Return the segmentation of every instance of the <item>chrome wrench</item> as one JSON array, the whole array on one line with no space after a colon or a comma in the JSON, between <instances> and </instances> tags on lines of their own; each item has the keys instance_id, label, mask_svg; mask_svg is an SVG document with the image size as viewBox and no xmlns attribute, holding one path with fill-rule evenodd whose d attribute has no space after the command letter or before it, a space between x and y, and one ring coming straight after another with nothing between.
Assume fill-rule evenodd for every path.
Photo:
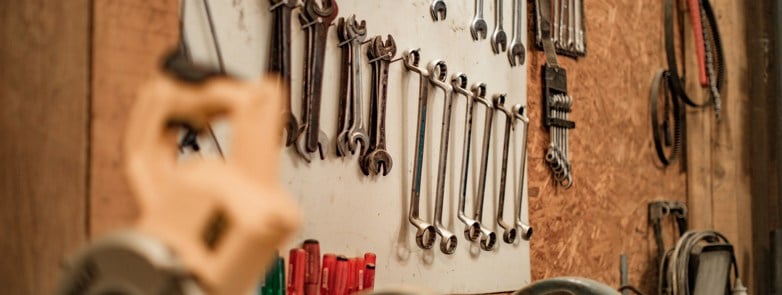
<instances>
[{"instance_id":1,"label":"chrome wrench","mask_svg":"<svg viewBox=\"0 0 782 295\"><path fill-rule=\"evenodd\" d=\"M505 192L506 187L508 160L509 146L512 126L513 128L513 114L504 107L504 96L498 96L494 98L494 106L497 111L499 111L505 115L505 126L503 144L502 158L499 193L498 198L496 220L497 224L504 230L503 237L503 241L509 244L514 243L517 235L517 231L514 225L507 224L504 220Z\"/></svg>"},{"instance_id":2,"label":"chrome wrench","mask_svg":"<svg viewBox=\"0 0 782 295\"><path fill-rule=\"evenodd\" d=\"M362 86L361 61L361 52L360 54L361 45L366 37L366 23L363 19L360 23L353 18L353 21L347 23L346 26L348 37L351 41L352 53L352 71L351 75L352 93L352 119L353 123L349 132L349 147L351 152L356 152L359 144L361 145L360 155L363 157L368 149L368 137L363 118L363 102L361 86Z\"/></svg>"},{"instance_id":3,"label":"chrome wrench","mask_svg":"<svg viewBox=\"0 0 782 295\"><path fill-rule=\"evenodd\" d=\"M471 141L473 109L473 93L467 87L468 82L466 74L462 73L457 73L452 76L451 82L452 86L456 93L464 96L466 101L466 105L463 150L461 168L461 178L459 191L458 212L458 219L465 224L465 229L464 233L466 238L471 241L477 241L481 234L481 224L467 216L465 212L466 202L466 190L468 179L470 151L471 147ZM485 93L485 84L480 83L475 86Z\"/></svg>"},{"instance_id":4,"label":"chrome wrench","mask_svg":"<svg viewBox=\"0 0 782 295\"><path fill-rule=\"evenodd\" d=\"M513 106L512 111L515 119L521 121L522 127L515 129L522 131L521 148L521 158L519 187L518 198L515 215L515 225L520 231L522 239L529 240L533 233L533 228L522 220L522 212L523 198L525 187L526 173L525 175L526 158L527 146L526 148L529 122L528 118L525 114L525 108L519 104Z\"/></svg>"},{"instance_id":5,"label":"chrome wrench","mask_svg":"<svg viewBox=\"0 0 782 295\"><path fill-rule=\"evenodd\" d=\"M524 44L523 44L521 35L522 31L522 19L523 15L522 6L522 0L514 0L513 37L507 51L508 56L509 60L511 66L523 65L525 61L526 53Z\"/></svg>"},{"instance_id":6,"label":"chrome wrench","mask_svg":"<svg viewBox=\"0 0 782 295\"><path fill-rule=\"evenodd\" d=\"M474 211L474 218L477 222L482 223L483 209L485 194L486 181L488 168L488 161L490 150L491 135L493 127L493 117L494 113L493 104L482 96L475 95L478 98L483 98L476 101L486 104L487 110L485 114L484 131L480 171L478 189L478 193ZM483 239L482 240L481 248L487 251L493 249L496 241L496 235L492 230L489 237L494 236L494 240L484 246ZM504 101L505 97L505 93L501 95L494 95L499 97Z\"/></svg>"},{"instance_id":7,"label":"chrome wrench","mask_svg":"<svg viewBox=\"0 0 782 295\"><path fill-rule=\"evenodd\" d=\"M476 41L481 40L486 38L488 30L487 22L484 19L483 14L484 0L475 0L475 15L470 25L470 30L472 38Z\"/></svg>"},{"instance_id":8,"label":"chrome wrench","mask_svg":"<svg viewBox=\"0 0 782 295\"><path fill-rule=\"evenodd\" d=\"M493 51L496 54L507 49L507 36L503 28L503 0L495 0L495 26L494 31L492 35L491 44Z\"/></svg>"}]
</instances>

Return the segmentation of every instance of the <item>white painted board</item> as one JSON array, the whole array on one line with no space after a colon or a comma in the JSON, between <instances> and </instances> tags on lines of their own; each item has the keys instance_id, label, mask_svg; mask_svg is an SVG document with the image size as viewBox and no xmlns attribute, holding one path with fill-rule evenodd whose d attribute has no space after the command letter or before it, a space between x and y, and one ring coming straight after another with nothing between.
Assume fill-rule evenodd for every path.
<instances>
[{"instance_id":1,"label":"white painted board","mask_svg":"<svg viewBox=\"0 0 782 295\"><path fill-rule=\"evenodd\" d=\"M309 237L320 240L322 252L358 256L369 250L378 254L376 287L412 286L423 287L442 293L477 293L516 290L530 282L529 243L523 240L511 245L498 240L498 247L492 252L480 251L477 245L466 240L462 234L463 226L456 217L465 110L464 99L457 99L454 105L447 178L444 222L460 239L455 255L444 255L436 246L430 250L419 249L415 242L415 230L407 220L412 175L418 99L418 76L405 70L401 62L393 64L390 69L387 115L387 140L395 164L389 176L367 177L362 175L357 165L357 155L339 159L334 154L333 140L337 131L340 55L336 36L331 26L326 55L321 123L331 142L328 159L307 164L291 149L283 151L282 174L286 185L298 201L304 216L302 230L296 235L295 244ZM430 0L401 1L381 0L338 0L340 16L354 14L367 21L368 36L392 34L396 40L399 57L404 49L421 47L423 64L433 59L445 59L450 73L465 72L472 82L487 82L489 94L508 93L507 107L517 103L526 104L527 65L511 68L505 54L493 55L488 39L474 43L470 36L469 24L473 16L474 1L448 1L447 20L433 23L429 13ZM257 0L211 1L216 28L227 72L245 78L253 78L263 74L267 61L271 15L268 11L269 1ZM433 215L440 132L444 98L437 88L431 87L426 141L421 210L427 221ZM217 59L201 1L187 0L186 33L195 60L216 65ZM495 117L483 220L496 231L500 230L494 221L499 184L504 118L497 113ZM511 146L505 214L505 220L511 222L518 201L520 174L520 138L513 136ZM292 43L294 113L300 114L300 100L304 35L294 15ZM479 172L483 119L482 111L477 111L474 120L469 190L467 206L470 215ZM369 106L370 65L363 63L363 93L366 119ZM512 1L504 1L504 24L509 40L512 36ZM230 150L225 139L230 131L224 124L215 124L215 132L224 149ZM491 32L494 26L494 1L485 1L485 15ZM522 40L526 41L526 12L522 13ZM523 200L523 219L527 220L526 189ZM214 147L202 141L201 146L207 150ZM525 12L527 1L521 1Z\"/></svg>"}]
</instances>

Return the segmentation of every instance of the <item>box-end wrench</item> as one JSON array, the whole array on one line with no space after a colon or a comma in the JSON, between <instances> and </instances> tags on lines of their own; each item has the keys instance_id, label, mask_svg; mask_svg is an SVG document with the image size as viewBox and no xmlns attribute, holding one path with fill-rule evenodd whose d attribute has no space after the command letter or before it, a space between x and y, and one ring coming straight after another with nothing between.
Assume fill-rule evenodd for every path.
<instances>
[{"instance_id":1,"label":"box-end wrench","mask_svg":"<svg viewBox=\"0 0 782 295\"><path fill-rule=\"evenodd\" d=\"M347 21L344 17L340 17L337 22L337 35L342 52L342 69L340 79L341 88L339 100L340 102L339 109L338 128L336 142L336 155L342 157L350 154L349 141L349 131L352 124L351 110L352 82L352 51L350 44L346 26L346 22L352 22L353 15Z\"/></svg>"},{"instance_id":2,"label":"box-end wrench","mask_svg":"<svg viewBox=\"0 0 782 295\"><path fill-rule=\"evenodd\" d=\"M420 49L416 48L404 52L403 57L405 68L409 71L416 72L419 76L419 103L417 121L417 131L415 147L416 151L414 160L410 207L408 219L411 224L416 227L416 242L419 247L425 249L431 249L435 243L436 235L434 226L421 219L419 213L422 174L425 139L429 84L428 78L429 74L428 70L419 66L420 60Z\"/></svg>"},{"instance_id":3,"label":"box-end wrench","mask_svg":"<svg viewBox=\"0 0 782 295\"><path fill-rule=\"evenodd\" d=\"M442 60L433 60L428 64L429 78L430 82L436 87L442 89L444 96L444 106L440 142L439 158L436 193L434 219L433 223L438 234L441 238L440 249L444 254L454 254L458 240L455 235L444 226L442 220L444 201L445 187L448 158L449 143L451 119L453 101L452 98L452 87L447 81L447 64Z\"/></svg>"},{"instance_id":4,"label":"box-end wrench","mask_svg":"<svg viewBox=\"0 0 782 295\"><path fill-rule=\"evenodd\" d=\"M524 45L522 41L522 16L527 14L522 14L522 0L514 0L513 31L513 37L507 51L509 61L511 66L523 65L525 61L526 54Z\"/></svg>"},{"instance_id":5,"label":"box-end wrench","mask_svg":"<svg viewBox=\"0 0 782 295\"><path fill-rule=\"evenodd\" d=\"M462 73L456 73L452 75L451 84L455 92L464 96L466 103L464 135L461 169L461 175L459 192L458 209L458 219L465 224L465 229L464 233L466 238L471 241L478 241L481 234L481 224L467 216L465 212L466 202L466 189L468 180L469 164L471 145L473 105L473 93L467 88L468 80L466 74ZM485 84L479 82L475 88L483 89L481 91L485 92Z\"/></svg>"},{"instance_id":6,"label":"box-end wrench","mask_svg":"<svg viewBox=\"0 0 782 295\"><path fill-rule=\"evenodd\" d=\"M525 109L522 105L518 104L513 106L512 112L515 119L521 121L521 126L515 129L521 132L521 156L520 154L521 161L519 173L520 177L518 195L515 213L515 226L519 229L521 238L525 240L529 240L533 233L533 228L522 220L523 198L525 187L526 174L525 174L527 143L527 133L529 124L529 120L525 113Z\"/></svg>"},{"instance_id":7,"label":"box-end wrench","mask_svg":"<svg viewBox=\"0 0 782 295\"><path fill-rule=\"evenodd\" d=\"M492 49L495 54L499 54L501 51L505 51L507 48L507 36L503 28L503 0L495 0L495 26L494 31L492 35L491 42Z\"/></svg>"},{"instance_id":8,"label":"box-end wrench","mask_svg":"<svg viewBox=\"0 0 782 295\"><path fill-rule=\"evenodd\" d=\"M270 0L271 10L273 14L273 21L268 68L268 72L275 73L280 76L286 95L287 102L284 116L286 121L285 127L286 131L286 138L285 145L290 146L294 144L299 130L298 121L292 111L291 90L291 54L290 50L291 38L291 18L292 10L296 5L299 0Z\"/></svg>"},{"instance_id":9,"label":"box-end wrench","mask_svg":"<svg viewBox=\"0 0 782 295\"><path fill-rule=\"evenodd\" d=\"M473 86L473 92L475 101L485 106L484 134L483 134L481 162L479 180L477 192L477 199L474 205L474 210L473 219L482 225L481 230L482 234L481 239L481 249L488 251L492 250L496 244L496 234L484 226L482 221L486 182L488 166L488 160L490 149L491 136L493 124L493 116L494 114L493 103L486 98L485 86L482 90L478 84Z\"/></svg>"},{"instance_id":10,"label":"box-end wrench","mask_svg":"<svg viewBox=\"0 0 782 295\"><path fill-rule=\"evenodd\" d=\"M361 146L360 155L365 155L368 148L368 138L363 119L363 102L361 86L362 86L361 77L361 56L360 52L361 46L366 37L366 22L363 20L359 22L352 18L354 20L347 23L346 27L352 50L352 73L351 77L352 91L352 118L353 123L349 132L349 147L351 152L356 153L359 143Z\"/></svg>"},{"instance_id":11,"label":"box-end wrench","mask_svg":"<svg viewBox=\"0 0 782 295\"><path fill-rule=\"evenodd\" d=\"M484 6L483 4L484 0L475 0L475 15L470 25L470 30L472 38L476 41L481 40L486 38L488 31L488 26L483 16L483 11Z\"/></svg>"},{"instance_id":12,"label":"box-end wrench","mask_svg":"<svg viewBox=\"0 0 782 295\"><path fill-rule=\"evenodd\" d=\"M508 158L511 132L513 125L513 114L505 108L503 96L498 96L494 98L494 103L495 109L505 115L505 126L503 144L500 183L497 207L496 222L504 231L503 236L503 241L509 244L515 243L517 232L515 225L510 225L504 221L505 194L507 179Z\"/></svg>"},{"instance_id":13,"label":"box-end wrench","mask_svg":"<svg viewBox=\"0 0 782 295\"><path fill-rule=\"evenodd\" d=\"M396 53L396 44L392 35L388 35L385 44L380 36L376 37L369 52L370 58L378 60L372 64L375 69L374 86L372 104L372 112L370 132L370 151L365 158L365 164L370 172L376 175L381 174L385 176L390 172L393 166L393 160L387 149L385 136L386 110L388 79L388 72L391 60Z\"/></svg>"},{"instance_id":14,"label":"box-end wrench","mask_svg":"<svg viewBox=\"0 0 782 295\"><path fill-rule=\"evenodd\" d=\"M447 8L446 4L444 0L433 0L430 6L430 13L434 21L441 21L446 19L447 12Z\"/></svg>"},{"instance_id":15,"label":"box-end wrench","mask_svg":"<svg viewBox=\"0 0 782 295\"><path fill-rule=\"evenodd\" d=\"M305 1L304 12L309 18L315 20L312 40L314 44L312 54L313 62L310 69L310 98L311 110L309 121L307 124L309 130L307 138L307 152L313 152L320 150L320 158L324 160L328 149L328 139L325 133L320 128L320 112L322 93L324 62L328 29L338 14L338 6L336 0L323 0L323 8L313 0Z\"/></svg>"}]
</instances>

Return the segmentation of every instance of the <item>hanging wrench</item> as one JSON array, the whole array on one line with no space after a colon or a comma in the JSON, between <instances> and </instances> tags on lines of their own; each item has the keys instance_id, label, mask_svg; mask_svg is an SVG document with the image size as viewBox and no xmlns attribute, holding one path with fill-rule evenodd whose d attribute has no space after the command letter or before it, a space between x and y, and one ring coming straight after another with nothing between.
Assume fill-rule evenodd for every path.
<instances>
[{"instance_id":1,"label":"hanging wrench","mask_svg":"<svg viewBox=\"0 0 782 295\"><path fill-rule=\"evenodd\" d=\"M327 0L323 1L324 7L322 7L313 0L305 0L304 13L307 19L315 21L311 33L313 37L310 39L313 46L311 67L309 68L310 88L310 115L307 125L309 131L307 135L306 146L308 152L314 152L319 149L320 153L321 159L325 159L328 147L328 139L325 133L320 128L320 111L322 92L324 62L328 29L331 24L338 14L338 6L335 0Z\"/></svg>"},{"instance_id":2,"label":"hanging wrench","mask_svg":"<svg viewBox=\"0 0 782 295\"><path fill-rule=\"evenodd\" d=\"M475 0L475 15L470 25L470 30L473 40L477 41L480 40L485 39L488 31L488 27L486 22L483 16L483 9L484 5L483 4L484 0Z\"/></svg>"},{"instance_id":3,"label":"hanging wrench","mask_svg":"<svg viewBox=\"0 0 782 295\"><path fill-rule=\"evenodd\" d=\"M365 164L370 172L377 175L382 171L382 175L387 175L393 166L393 161L391 156L386 147L385 130L388 77L388 70L391 60L396 53L397 48L392 35L388 35L385 45L381 37L377 36L373 42L372 47L369 51L369 55L371 59L378 59L373 64L374 69L373 96L371 109L370 146L370 150L365 159Z\"/></svg>"},{"instance_id":4,"label":"hanging wrench","mask_svg":"<svg viewBox=\"0 0 782 295\"><path fill-rule=\"evenodd\" d=\"M410 208L408 219L417 229L416 236L416 242L419 247L425 249L431 249L435 243L436 235L434 226L421 219L419 214L421 185L425 141L426 123L428 103L428 81L429 73L426 69L419 66L420 58L420 49L416 48L403 53L404 64L407 70L415 72L419 74L419 107L417 121L417 131L415 147L416 149L414 161Z\"/></svg>"},{"instance_id":5,"label":"hanging wrench","mask_svg":"<svg viewBox=\"0 0 782 295\"><path fill-rule=\"evenodd\" d=\"M559 19L559 33L557 47L561 49L566 48L566 38L565 40L566 35L568 18L568 0L557 0L561 2L560 6Z\"/></svg>"},{"instance_id":6,"label":"hanging wrench","mask_svg":"<svg viewBox=\"0 0 782 295\"><path fill-rule=\"evenodd\" d=\"M567 50L575 50L575 33L576 35L575 26L575 15L576 9L575 4L575 0L566 0L569 1L568 8L569 17L568 17Z\"/></svg>"},{"instance_id":7,"label":"hanging wrench","mask_svg":"<svg viewBox=\"0 0 782 295\"><path fill-rule=\"evenodd\" d=\"M520 231L522 239L529 240L533 233L533 228L522 220L522 214L523 196L525 188L526 173L525 175L526 157L527 132L528 130L529 120L525 114L525 108L519 104L513 106L512 112L515 119L521 121L522 126L516 129L522 133L521 146L521 162L519 176L520 174L518 198L515 215L515 225Z\"/></svg>"},{"instance_id":8,"label":"hanging wrench","mask_svg":"<svg viewBox=\"0 0 782 295\"><path fill-rule=\"evenodd\" d=\"M312 106L311 77L311 69L313 61L314 41L314 26L311 25L317 20L304 12L299 13L299 20L305 32L305 41L304 45L305 51L305 56L303 60L302 97L302 122L299 126L296 143L296 150L303 159L307 162L311 162L312 158L307 148L307 141L310 130L308 125L311 121Z\"/></svg>"},{"instance_id":9,"label":"hanging wrench","mask_svg":"<svg viewBox=\"0 0 782 295\"><path fill-rule=\"evenodd\" d=\"M437 232L441 237L440 250L446 254L454 254L457 244L457 237L452 233L443 225L442 220L447 166L452 108L452 86L446 82L447 78L447 66L445 62L441 60L434 60L428 64L428 69L430 74L429 79L434 86L443 90L444 98L444 105L440 143L439 158L434 219L433 223Z\"/></svg>"},{"instance_id":10,"label":"hanging wrench","mask_svg":"<svg viewBox=\"0 0 782 295\"><path fill-rule=\"evenodd\" d=\"M337 35L341 45L342 51L342 59L341 84L339 113L338 124L339 123L336 141L336 154L341 157L346 156L350 153L349 142L349 131L352 124L351 110L352 92L352 50L350 44L346 26L346 22L352 22L353 16L347 19L340 17L337 22Z\"/></svg>"},{"instance_id":11,"label":"hanging wrench","mask_svg":"<svg viewBox=\"0 0 782 295\"><path fill-rule=\"evenodd\" d=\"M560 9L562 0L552 0L553 4L553 7L551 12L552 16L551 21L553 29L551 36L552 43L557 47L559 43L560 29L561 10Z\"/></svg>"},{"instance_id":12,"label":"hanging wrench","mask_svg":"<svg viewBox=\"0 0 782 295\"><path fill-rule=\"evenodd\" d=\"M481 224L469 217L465 214L466 200L466 188L468 179L472 124L473 105L473 93L467 87L468 82L467 77L464 73L457 73L452 76L451 82L452 86L456 93L461 94L465 97L466 101L465 123L461 173L462 178L460 182L458 209L458 219L465 224L465 237L471 241L477 241L481 234ZM475 86L485 93L485 84L480 83Z\"/></svg>"},{"instance_id":13,"label":"hanging wrench","mask_svg":"<svg viewBox=\"0 0 782 295\"><path fill-rule=\"evenodd\" d=\"M522 0L514 0L514 17L513 21L514 25L513 30L513 37L507 51L508 56L509 60L511 66L522 65L524 64L526 55L525 47L522 41L522 19L523 15L522 6Z\"/></svg>"},{"instance_id":14,"label":"hanging wrench","mask_svg":"<svg viewBox=\"0 0 782 295\"><path fill-rule=\"evenodd\" d=\"M504 220L505 192L506 187L508 160L509 146L512 126L513 128L513 114L504 107L504 96L496 96L494 99L494 105L496 110L499 111L505 115L505 127L503 143L502 159L500 179L499 195L498 197L496 221L499 226L504 230L503 237L503 241L509 244L514 243L517 235L517 231L515 226L507 224Z\"/></svg>"},{"instance_id":15,"label":"hanging wrench","mask_svg":"<svg viewBox=\"0 0 782 295\"><path fill-rule=\"evenodd\" d=\"M479 179L477 200L474 207L474 220L482 224L483 208L488 167L488 161L490 149L491 136L493 124L493 117L494 111L492 102L485 98L485 88L483 93L474 86L473 91L476 101L485 105L486 109L485 116L483 141L480 172ZM496 242L496 234L492 231L484 227L482 230L484 233L481 240L481 248L487 251L492 250ZM501 96L504 101L505 94Z\"/></svg>"},{"instance_id":16,"label":"hanging wrench","mask_svg":"<svg viewBox=\"0 0 782 295\"><path fill-rule=\"evenodd\" d=\"M362 93L361 88L362 84L361 79L361 56L360 51L362 42L366 39L366 23L363 19L360 23L353 18L353 21L346 24L347 35L351 43L352 51L352 73L351 77L352 91L352 119L353 123L349 132L349 147L351 152L356 152L359 144L361 145L360 155L365 155L368 148L368 139L362 115L363 114Z\"/></svg>"},{"instance_id":17,"label":"hanging wrench","mask_svg":"<svg viewBox=\"0 0 782 295\"><path fill-rule=\"evenodd\" d=\"M285 145L290 146L294 143L299 130L298 121L292 111L291 90L291 54L290 50L291 38L291 14L292 10L296 5L299 0L270 0L273 14L273 21L268 68L268 72L275 73L280 76L286 95L287 102L284 116L287 121L285 125L286 133L286 138Z\"/></svg>"},{"instance_id":18,"label":"hanging wrench","mask_svg":"<svg viewBox=\"0 0 782 295\"><path fill-rule=\"evenodd\" d=\"M576 29L575 28L576 39L575 44L576 48L575 48L578 52L583 54L585 50L584 39L583 15L583 7L582 0L575 0L575 10L576 8L575 16L575 20L574 18Z\"/></svg>"},{"instance_id":19,"label":"hanging wrench","mask_svg":"<svg viewBox=\"0 0 782 295\"><path fill-rule=\"evenodd\" d=\"M447 6L444 0L433 0L430 6L430 12L432 17L434 21L441 21L446 19Z\"/></svg>"},{"instance_id":20,"label":"hanging wrench","mask_svg":"<svg viewBox=\"0 0 782 295\"><path fill-rule=\"evenodd\" d=\"M494 31L492 35L491 44L493 50L495 54L499 54L499 52L506 50L507 44L507 37L504 31L503 26L503 0L495 0L495 26Z\"/></svg>"}]
</instances>

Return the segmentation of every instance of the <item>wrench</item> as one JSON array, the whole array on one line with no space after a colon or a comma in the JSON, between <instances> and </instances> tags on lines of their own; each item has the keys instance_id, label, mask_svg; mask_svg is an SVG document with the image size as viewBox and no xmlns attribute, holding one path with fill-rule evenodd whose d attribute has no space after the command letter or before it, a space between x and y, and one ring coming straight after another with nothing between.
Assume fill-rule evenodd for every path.
<instances>
[{"instance_id":1,"label":"wrench","mask_svg":"<svg viewBox=\"0 0 782 295\"><path fill-rule=\"evenodd\" d=\"M584 53L585 48L584 43L584 39L583 16L583 7L582 0L575 0L575 7L576 11L575 16L575 20L574 18L576 29L575 33L576 35L576 42L575 40L576 51L581 52L579 53Z\"/></svg>"},{"instance_id":2,"label":"wrench","mask_svg":"<svg viewBox=\"0 0 782 295\"><path fill-rule=\"evenodd\" d=\"M566 0L569 1L568 8L569 15L568 19L567 48L569 50L575 50L575 11L576 11L575 4L575 0Z\"/></svg>"},{"instance_id":3,"label":"wrench","mask_svg":"<svg viewBox=\"0 0 782 295\"><path fill-rule=\"evenodd\" d=\"M411 224L417 228L416 237L416 242L419 247L423 249L432 249L436 238L435 227L420 218L419 214L421 183L423 163L425 139L427 111L428 105L428 88L429 84L428 80L429 74L428 70L419 66L420 58L420 49L416 48L404 52L403 57L405 68L409 71L417 72L419 76L419 107L417 121L416 151L414 161L410 208L408 219Z\"/></svg>"},{"instance_id":4,"label":"wrench","mask_svg":"<svg viewBox=\"0 0 782 295\"><path fill-rule=\"evenodd\" d=\"M558 0L561 1L559 16L559 29L558 33L559 35L557 40L557 44L560 49L565 48L566 42L565 36L567 28L567 24L568 10L568 0Z\"/></svg>"},{"instance_id":5,"label":"wrench","mask_svg":"<svg viewBox=\"0 0 782 295\"><path fill-rule=\"evenodd\" d=\"M521 35L522 29L522 0L514 0L514 18L513 37L507 51L508 56L509 60L511 66L522 65L524 64L526 55L525 48L524 44L523 44Z\"/></svg>"},{"instance_id":6,"label":"wrench","mask_svg":"<svg viewBox=\"0 0 782 295\"><path fill-rule=\"evenodd\" d=\"M495 54L499 54L499 52L506 50L507 44L507 38L506 34L503 29L503 0L495 0L495 26L494 31L492 35L491 44L493 50Z\"/></svg>"},{"instance_id":7,"label":"wrench","mask_svg":"<svg viewBox=\"0 0 782 295\"><path fill-rule=\"evenodd\" d=\"M560 29L560 20L561 16L560 12L561 2L563 0L552 0L553 3L551 22L553 25L553 29L551 38L552 42L557 47L559 43Z\"/></svg>"},{"instance_id":8,"label":"wrench","mask_svg":"<svg viewBox=\"0 0 782 295\"><path fill-rule=\"evenodd\" d=\"M361 83L361 56L360 51L362 42L366 39L366 23L363 19L360 23L353 18L353 21L346 23L346 29L347 35L351 43L352 53L352 71L351 75L352 93L352 119L353 123L349 132L349 147L351 152L355 152L359 143L361 146L360 155L365 155L368 148L368 139L362 116L363 112Z\"/></svg>"},{"instance_id":9,"label":"wrench","mask_svg":"<svg viewBox=\"0 0 782 295\"><path fill-rule=\"evenodd\" d=\"M443 90L444 98L444 105L440 143L439 158L436 193L434 219L433 223L437 232L441 237L440 250L446 254L454 254L457 244L457 237L445 227L442 222L444 195L449 146L450 128L452 109L452 86L446 82L447 76L447 64L442 60L432 60L428 66L428 70L430 74L429 79L434 86Z\"/></svg>"},{"instance_id":10,"label":"wrench","mask_svg":"<svg viewBox=\"0 0 782 295\"><path fill-rule=\"evenodd\" d=\"M489 155L494 112L492 102L485 98L485 86L482 90L479 84L475 84L472 89L475 101L482 104L486 107L484 127L483 146L481 163L478 188L478 193L474 211L474 215L473 219L482 224L482 217L485 192L485 188L488 165L488 159ZM492 250L496 243L496 233L482 226L481 248L487 251ZM503 99L506 96L502 95Z\"/></svg>"},{"instance_id":11,"label":"wrench","mask_svg":"<svg viewBox=\"0 0 782 295\"><path fill-rule=\"evenodd\" d=\"M509 244L514 243L517 235L516 226L507 224L504 220L505 193L507 176L508 157L511 132L513 125L513 114L504 107L504 96L496 96L494 99L494 105L496 110L499 111L505 115L505 127L503 143L502 159L500 179L500 184L497 208L496 222L504 230L503 237L503 241Z\"/></svg>"},{"instance_id":12,"label":"wrench","mask_svg":"<svg viewBox=\"0 0 782 295\"><path fill-rule=\"evenodd\" d=\"M488 31L488 27L486 22L483 16L483 0L475 0L475 15L470 25L470 30L473 40L477 41L480 40L485 39Z\"/></svg>"},{"instance_id":13,"label":"wrench","mask_svg":"<svg viewBox=\"0 0 782 295\"><path fill-rule=\"evenodd\" d=\"M268 72L279 74L287 97L285 113L286 122L285 126L286 132L286 138L285 145L290 146L295 143L296 137L298 133L298 121L292 111L291 88L291 54L290 50L291 38L291 15L292 9L297 5L297 0L270 0L273 14L273 18L272 35L270 45L270 52L268 68Z\"/></svg>"},{"instance_id":14,"label":"wrench","mask_svg":"<svg viewBox=\"0 0 782 295\"><path fill-rule=\"evenodd\" d=\"M306 32L304 45L305 51L305 56L303 60L302 107L302 117L303 123L299 125L299 129L297 135L296 146L296 150L299 154L307 163L311 162L312 158L307 148L307 140L310 128L306 125L311 122L311 112L312 108L311 101L311 73L310 69L313 62L314 40L313 31L315 27L310 25L316 21L303 12L299 14L299 21Z\"/></svg>"},{"instance_id":15,"label":"wrench","mask_svg":"<svg viewBox=\"0 0 782 295\"><path fill-rule=\"evenodd\" d=\"M430 12L432 17L434 21L441 21L446 19L447 6L444 0L433 0L430 6Z\"/></svg>"},{"instance_id":16,"label":"wrench","mask_svg":"<svg viewBox=\"0 0 782 295\"><path fill-rule=\"evenodd\" d=\"M516 130L521 130L522 134L521 160L520 171L519 192L518 202L515 213L516 217L515 221L515 225L519 230L521 234L521 238L525 240L529 240L533 233L533 228L522 220L522 213L523 197L525 186L525 182L526 176L525 172L526 160L526 154L527 150L526 146L527 142L527 134L529 123L528 117L524 114L525 108L519 104L513 106L512 112L515 119L521 121L522 127Z\"/></svg>"},{"instance_id":17,"label":"wrench","mask_svg":"<svg viewBox=\"0 0 782 295\"><path fill-rule=\"evenodd\" d=\"M339 123L336 141L336 151L338 157L346 156L350 153L349 142L349 131L352 124L351 110L352 90L351 86L352 80L352 51L346 29L346 22L352 22L353 15L347 20L341 16L337 22L337 35L342 48L342 63L341 82L340 103L338 125Z\"/></svg>"},{"instance_id":18,"label":"wrench","mask_svg":"<svg viewBox=\"0 0 782 295\"><path fill-rule=\"evenodd\" d=\"M471 241L477 241L481 234L481 225L476 221L472 219L465 214L466 200L466 188L468 179L472 123L473 105L473 93L467 87L468 82L466 74L462 73L456 73L452 75L451 84L455 92L464 96L466 100L465 127L461 168L462 180L461 178L458 205L458 219L466 225L464 233L466 238ZM481 83L475 87L485 92L485 84Z\"/></svg>"},{"instance_id":19,"label":"wrench","mask_svg":"<svg viewBox=\"0 0 782 295\"><path fill-rule=\"evenodd\" d=\"M378 59L373 64L373 96L371 110L372 115L371 119L370 136L370 151L365 158L365 164L370 172L376 175L381 174L381 169L384 176L388 174L393 166L393 161L391 156L386 147L385 130L388 77L388 70L391 60L396 53L396 44L392 35L388 35L386 42L384 43L379 35L373 41L372 48L368 51L370 59Z\"/></svg>"}]
</instances>

